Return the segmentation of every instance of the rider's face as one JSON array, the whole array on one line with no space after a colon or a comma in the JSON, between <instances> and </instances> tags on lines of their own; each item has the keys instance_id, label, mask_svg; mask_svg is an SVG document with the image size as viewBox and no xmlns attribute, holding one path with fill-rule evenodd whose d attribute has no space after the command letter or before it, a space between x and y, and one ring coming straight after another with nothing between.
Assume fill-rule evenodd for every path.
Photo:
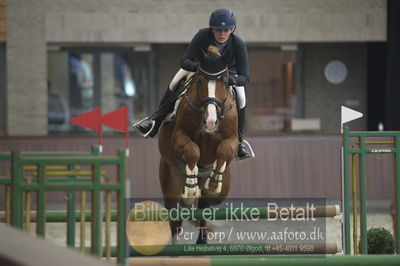
<instances>
[{"instance_id":1,"label":"rider's face","mask_svg":"<svg viewBox=\"0 0 400 266\"><path fill-rule=\"evenodd\" d=\"M224 44L228 39L230 35L233 31L233 29L213 29L212 31L214 35L215 40L220 44Z\"/></svg>"}]
</instances>

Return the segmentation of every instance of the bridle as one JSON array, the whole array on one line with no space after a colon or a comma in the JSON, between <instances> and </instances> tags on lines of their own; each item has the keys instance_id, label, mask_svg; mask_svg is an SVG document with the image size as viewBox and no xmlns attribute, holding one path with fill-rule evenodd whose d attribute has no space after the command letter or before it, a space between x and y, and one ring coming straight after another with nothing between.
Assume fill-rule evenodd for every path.
<instances>
[{"instance_id":1,"label":"bridle","mask_svg":"<svg viewBox=\"0 0 400 266\"><path fill-rule=\"evenodd\" d=\"M227 100L228 96L228 93L230 93L228 84L224 84L225 98L221 100L215 97L209 97L199 100L197 105L192 102L190 98L185 91L184 96L186 101L192 110L200 116L203 117L204 115L202 110L205 105L211 104L215 105L217 112L217 119L220 120L224 118L226 112L233 108L234 105L236 105L235 97L233 97L233 101L230 104L226 105ZM193 78L195 81L199 79L199 75L205 76L207 80L214 80L216 81L226 76L229 81L229 71L227 67L221 71L214 73L210 73L206 71L199 66Z\"/></svg>"}]
</instances>

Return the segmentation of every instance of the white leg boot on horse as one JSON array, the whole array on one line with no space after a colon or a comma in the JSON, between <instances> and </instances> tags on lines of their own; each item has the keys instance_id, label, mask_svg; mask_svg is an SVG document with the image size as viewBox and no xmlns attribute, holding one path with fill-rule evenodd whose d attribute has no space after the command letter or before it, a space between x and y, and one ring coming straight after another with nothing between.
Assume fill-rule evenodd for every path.
<instances>
[{"instance_id":1,"label":"white leg boot on horse","mask_svg":"<svg viewBox=\"0 0 400 266\"><path fill-rule=\"evenodd\" d=\"M222 189L223 176L226 166L226 162L224 162L222 166L218 169L217 168L217 160L216 160L213 165L213 170L211 174L207 179L204 186L209 196L216 196L220 194Z\"/></svg>"},{"instance_id":2,"label":"white leg boot on horse","mask_svg":"<svg viewBox=\"0 0 400 266\"><path fill-rule=\"evenodd\" d=\"M197 180L198 173L198 169L197 164L192 171L187 164L186 166L186 178L184 188L184 192L182 196L183 201L184 201L186 206L190 206L194 201L195 199L199 198L201 193L200 189L198 185L198 178Z\"/></svg>"},{"instance_id":3,"label":"white leg boot on horse","mask_svg":"<svg viewBox=\"0 0 400 266\"><path fill-rule=\"evenodd\" d=\"M186 168L185 166L186 177L183 189L182 199L183 199L186 206L190 206L195 200L200 197L200 189L198 186L198 180L197 178L198 174L198 170L197 163L200 157L200 151L199 146L195 143L187 136L183 130L176 130L172 137L174 144L175 142L174 149L180 154L182 154L182 159L186 161Z\"/></svg>"}]
</instances>

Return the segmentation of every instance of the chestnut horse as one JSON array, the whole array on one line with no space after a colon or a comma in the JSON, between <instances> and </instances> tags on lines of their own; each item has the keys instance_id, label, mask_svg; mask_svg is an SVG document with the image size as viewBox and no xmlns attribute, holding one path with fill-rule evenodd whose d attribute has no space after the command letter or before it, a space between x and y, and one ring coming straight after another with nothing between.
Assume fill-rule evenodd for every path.
<instances>
[{"instance_id":1,"label":"chestnut horse","mask_svg":"<svg viewBox=\"0 0 400 266\"><path fill-rule=\"evenodd\" d=\"M205 208L222 203L229 193L231 179L230 164L237 151L238 143L238 116L234 94L228 84L229 74L225 55L220 55L216 47L210 46L201 61L197 71L186 84L187 90L183 95L177 108L175 119L164 123L159 133L159 148L161 155L159 170L160 180L166 209L176 208L177 206ZM171 233L173 237L181 227L182 222L170 221ZM200 230L197 243L207 243L206 230ZM200 221L200 226L206 229L206 221Z\"/></svg>"}]
</instances>

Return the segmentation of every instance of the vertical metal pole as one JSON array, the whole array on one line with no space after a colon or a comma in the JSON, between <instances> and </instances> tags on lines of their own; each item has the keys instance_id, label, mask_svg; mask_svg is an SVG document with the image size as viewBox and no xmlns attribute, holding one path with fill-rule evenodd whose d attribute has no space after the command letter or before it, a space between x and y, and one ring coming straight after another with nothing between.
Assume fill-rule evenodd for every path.
<instances>
[{"instance_id":1,"label":"vertical metal pole","mask_svg":"<svg viewBox=\"0 0 400 266\"><path fill-rule=\"evenodd\" d=\"M349 128L345 126L343 136L342 159L342 176L344 191L342 199L344 203L343 211L344 213L344 248L345 254L351 254L350 219L349 195L349 187L348 164L348 158L349 150L348 152L349 138ZM343 202L342 205L343 207Z\"/></svg>"},{"instance_id":2,"label":"vertical metal pole","mask_svg":"<svg viewBox=\"0 0 400 266\"><path fill-rule=\"evenodd\" d=\"M395 222L394 226L395 226L397 254L399 254L400 252L400 242L399 244L400 236L400 198L398 194L400 190L400 134L396 134L395 139L396 144L395 151L395 156L396 160L395 165L396 176L395 193Z\"/></svg>"},{"instance_id":3,"label":"vertical metal pole","mask_svg":"<svg viewBox=\"0 0 400 266\"><path fill-rule=\"evenodd\" d=\"M357 190L357 178L356 163L356 159L357 155L353 153L352 156L352 191L353 201L352 199L353 205L353 251L355 255L358 254L358 247L357 239L358 241L357 233L358 229L357 224L357 194L356 196Z\"/></svg>"},{"instance_id":4,"label":"vertical metal pole","mask_svg":"<svg viewBox=\"0 0 400 266\"><path fill-rule=\"evenodd\" d=\"M85 225L86 209L86 191L83 190L81 193L81 202L80 221L80 249L82 253L85 253L85 237L86 239L85 232L86 227L85 229L86 223Z\"/></svg>"},{"instance_id":5,"label":"vertical metal pole","mask_svg":"<svg viewBox=\"0 0 400 266\"><path fill-rule=\"evenodd\" d=\"M106 259L110 261L111 253L111 206L111 201L112 199L111 190L107 190L106 192L106 196L105 225L105 241ZM109 184L111 183L108 177L107 179L107 183Z\"/></svg>"},{"instance_id":6,"label":"vertical metal pole","mask_svg":"<svg viewBox=\"0 0 400 266\"><path fill-rule=\"evenodd\" d=\"M75 191L71 191L67 192L68 197L67 208L67 213L68 217L67 222L67 246L71 247L75 247L75 221L76 217L75 212Z\"/></svg>"},{"instance_id":7,"label":"vertical metal pole","mask_svg":"<svg viewBox=\"0 0 400 266\"><path fill-rule=\"evenodd\" d=\"M125 216L126 210L126 206L125 202L126 200L125 195L126 183L126 155L125 151L119 151L118 166L118 178L119 178L118 182L119 186L118 195L118 201L117 214L118 218L117 233L117 260L119 264L124 265L129 261L125 259L129 253L127 253L127 243L125 235L126 229Z\"/></svg>"},{"instance_id":8,"label":"vertical metal pole","mask_svg":"<svg viewBox=\"0 0 400 266\"><path fill-rule=\"evenodd\" d=\"M20 159L20 151L12 151L12 170L11 187L12 191L11 192L12 196L11 207L12 211L11 212L11 222L12 226L22 229L23 223L22 197L21 188L21 183L20 185L21 179L22 172L21 174L22 169Z\"/></svg>"},{"instance_id":9,"label":"vertical metal pole","mask_svg":"<svg viewBox=\"0 0 400 266\"><path fill-rule=\"evenodd\" d=\"M38 197L37 202L38 200L37 209L37 234L43 237L45 237L45 221L46 223L45 205L45 163L41 162L38 166L39 175L38 184L39 188L38 189Z\"/></svg>"},{"instance_id":10,"label":"vertical metal pole","mask_svg":"<svg viewBox=\"0 0 400 266\"><path fill-rule=\"evenodd\" d=\"M25 191L25 231L27 232L31 232L31 192L29 191ZM32 177L27 177L27 184L31 184L32 182Z\"/></svg>"},{"instance_id":11,"label":"vertical metal pole","mask_svg":"<svg viewBox=\"0 0 400 266\"><path fill-rule=\"evenodd\" d=\"M91 235L92 241L91 246L91 250L92 254L99 256L103 255L102 254L101 235L101 224L102 220L101 207L101 182L100 163L95 160L92 164L92 170L94 174L94 189L92 192L92 200L91 204L92 210L91 230L92 228Z\"/></svg>"},{"instance_id":12,"label":"vertical metal pole","mask_svg":"<svg viewBox=\"0 0 400 266\"><path fill-rule=\"evenodd\" d=\"M360 169L360 226L361 254L367 254L367 232L366 203L366 188L365 165L365 157L366 153L365 142L365 136L361 136L359 137L360 141L360 161L359 165Z\"/></svg>"},{"instance_id":13,"label":"vertical metal pole","mask_svg":"<svg viewBox=\"0 0 400 266\"><path fill-rule=\"evenodd\" d=\"M68 216L67 223L67 246L71 247L75 247L75 222L76 218L75 209L75 199L76 199L75 195L75 191L68 191L67 193L68 197L67 206L67 218ZM68 165L68 170L75 170L75 166L72 165ZM75 181L75 176L74 176L69 178L73 181Z\"/></svg>"},{"instance_id":14,"label":"vertical metal pole","mask_svg":"<svg viewBox=\"0 0 400 266\"><path fill-rule=\"evenodd\" d=\"M7 224L11 224L11 185L6 184L5 186L6 198L6 202L5 219L5 223Z\"/></svg>"}]
</instances>

